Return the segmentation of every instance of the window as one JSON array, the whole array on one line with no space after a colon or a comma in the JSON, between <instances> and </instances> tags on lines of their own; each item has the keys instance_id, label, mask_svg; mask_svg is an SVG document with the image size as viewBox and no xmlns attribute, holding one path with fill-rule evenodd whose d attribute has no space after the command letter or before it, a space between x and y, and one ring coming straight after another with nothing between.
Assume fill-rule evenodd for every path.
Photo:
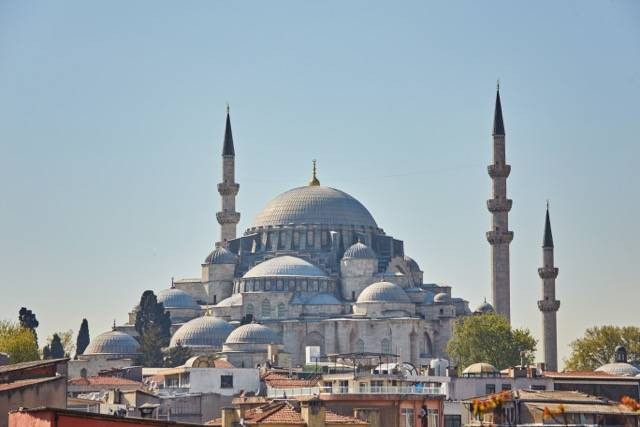
<instances>
[{"instance_id":1,"label":"window","mask_svg":"<svg viewBox=\"0 0 640 427\"><path fill-rule=\"evenodd\" d=\"M546 386L544 385L532 385L531 388L533 390L541 391L545 391L546 390Z\"/></svg>"},{"instance_id":2,"label":"window","mask_svg":"<svg viewBox=\"0 0 640 427\"><path fill-rule=\"evenodd\" d=\"M486 384L486 394L492 394L496 392L496 388L495 384Z\"/></svg>"},{"instance_id":3,"label":"window","mask_svg":"<svg viewBox=\"0 0 640 427\"><path fill-rule=\"evenodd\" d=\"M220 378L220 387L223 388L233 388L233 375L221 375Z\"/></svg>"},{"instance_id":4,"label":"window","mask_svg":"<svg viewBox=\"0 0 640 427\"><path fill-rule=\"evenodd\" d=\"M364 351L364 347L365 345L363 340L359 339L355 342L354 347L354 352L359 353L363 353Z\"/></svg>"},{"instance_id":5,"label":"window","mask_svg":"<svg viewBox=\"0 0 640 427\"><path fill-rule=\"evenodd\" d=\"M445 415L444 418L444 427L461 427L462 425L461 420L461 416L459 415Z\"/></svg>"},{"instance_id":6,"label":"window","mask_svg":"<svg viewBox=\"0 0 640 427\"><path fill-rule=\"evenodd\" d=\"M366 393L367 391L367 383L365 382L360 382L359 385L359 392L362 393Z\"/></svg>"},{"instance_id":7,"label":"window","mask_svg":"<svg viewBox=\"0 0 640 427\"><path fill-rule=\"evenodd\" d=\"M86 378L87 376L87 370L84 368L83 367L80 371L80 375L82 378Z\"/></svg>"},{"instance_id":8,"label":"window","mask_svg":"<svg viewBox=\"0 0 640 427\"><path fill-rule=\"evenodd\" d=\"M413 427L415 426L414 419L414 410L410 408L402 408L401 410L400 427Z\"/></svg>"},{"instance_id":9,"label":"window","mask_svg":"<svg viewBox=\"0 0 640 427\"><path fill-rule=\"evenodd\" d=\"M505 383L503 383L502 386L502 390L504 391L508 391L512 389L512 388L511 384Z\"/></svg>"},{"instance_id":10,"label":"window","mask_svg":"<svg viewBox=\"0 0 640 427\"><path fill-rule=\"evenodd\" d=\"M374 393L378 393L382 392L384 384L385 383L381 380L372 380L371 383L371 392Z\"/></svg>"},{"instance_id":11,"label":"window","mask_svg":"<svg viewBox=\"0 0 640 427\"><path fill-rule=\"evenodd\" d=\"M389 339L385 338L381 341L381 352L384 353L390 354L391 352L391 343Z\"/></svg>"},{"instance_id":12,"label":"window","mask_svg":"<svg viewBox=\"0 0 640 427\"><path fill-rule=\"evenodd\" d=\"M340 380L339 383L339 387L340 393L347 393L348 391L348 380Z\"/></svg>"},{"instance_id":13,"label":"window","mask_svg":"<svg viewBox=\"0 0 640 427\"><path fill-rule=\"evenodd\" d=\"M246 314L250 314L253 315L254 313L254 308L253 304L250 303L246 305Z\"/></svg>"},{"instance_id":14,"label":"window","mask_svg":"<svg viewBox=\"0 0 640 427\"><path fill-rule=\"evenodd\" d=\"M271 289L271 282L270 280L266 280L265 285L265 291L270 291Z\"/></svg>"},{"instance_id":15,"label":"window","mask_svg":"<svg viewBox=\"0 0 640 427\"><path fill-rule=\"evenodd\" d=\"M428 409L427 418L428 416L427 422L427 426L430 427L438 427L439 425L439 415L438 410Z\"/></svg>"},{"instance_id":16,"label":"window","mask_svg":"<svg viewBox=\"0 0 640 427\"><path fill-rule=\"evenodd\" d=\"M281 319L286 317L286 307L284 303L279 303L277 307L277 317Z\"/></svg>"},{"instance_id":17,"label":"window","mask_svg":"<svg viewBox=\"0 0 640 427\"><path fill-rule=\"evenodd\" d=\"M271 316L271 306L269 300L265 299L261 304L261 308L262 318L270 318Z\"/></svg>"}]
</instances>

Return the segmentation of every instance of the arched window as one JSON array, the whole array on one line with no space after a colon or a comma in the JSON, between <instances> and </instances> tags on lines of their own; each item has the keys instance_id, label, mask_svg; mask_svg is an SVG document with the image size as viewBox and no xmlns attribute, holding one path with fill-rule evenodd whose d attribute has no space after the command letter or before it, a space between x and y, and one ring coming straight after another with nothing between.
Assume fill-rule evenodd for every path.
<instances>
[{"instance_id":1,"label":"arched window","mask_svg":"<svg viewBox=\"0 0 640 427\"><path fill-rule=\"evenodd\" d=\"M271 306L269 300L265 299L264 301L263 299L261 306L261 310L262 318L270 318L271 316Z\"/></svg>"},{"instance_id":2,"label":"arched window","mask_svg":"<svg viewBox=\"0 0 640 427\"><path fill-rule=\"evenodd\" d=\"M359 339L355 342L354 347L354 352L359 353L363 353L364 351L364 347L365 345L363 340Z\"/></svg>"},{"instance_id":3,"label":"arched window","mask_svg":"<svg viewBox=\"0 0 640 427\"><path fill-rule=\"evenodd\" d=\"M246 305L246 314L250 314L253 315L254 313L254 308L253 304L250 303Z\"/></svg>"},{"instance_id":4,"label":"arched window","mask_svg":"<svg viewBox=\"0 0 640 427\"><path fill-rule=\"evenodd\" d=\"M279 303L277 309L277 314L278 318L285 318L286 316L286 307L284 303Z\"/></svg>"},{"instance_id":5,"label":"arched window","mask_svg":"<svg viewBox=\"0 0 640 427\"><path fill-rule=\"evenodd\" d=\"M83 367L80 371L80 375L82 378L86 378L87 376L87 370L84 368Z\"/></svg>"},{"instance_id":6,"label":"arched window","mask_svg":"<svg viewBox=\"0 0 640 427\"><path fill-rule=\"evenodd\" d=\"M384 353L390 354L391 352L391 343L389 339L385 338L381 340L381 352Z\"/></svg>"}]
</instances>

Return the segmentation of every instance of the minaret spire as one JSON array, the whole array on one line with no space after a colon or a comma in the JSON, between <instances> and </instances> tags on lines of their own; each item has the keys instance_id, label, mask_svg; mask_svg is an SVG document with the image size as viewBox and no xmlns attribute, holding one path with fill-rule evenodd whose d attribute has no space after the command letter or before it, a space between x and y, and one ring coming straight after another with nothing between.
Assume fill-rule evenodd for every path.
<instances>
[{"instance_id":1,"label":"minaret spire","mask_svg":"<svg viewBox=\"0 0 640 427\"><path fill-rule=\"evenodd\" d=\"M316 173L316 161L315 158L312 162L313 166L312 167L312 178L310 182L309 181L309 186L320 186L320 182L317 178Z\"/></svg>"},{"instance_id":2,"label":"minaret spire","mask_svg":"<svg viewBox=\"0 0 640 427\"><path fill-rule=\"evenodd\" d=\"M215 215L220 226L220 241L223 245L227 242L236 238L236 227L240 219L240 215L235 209L235 199L239 190L239 184L235 183L235 152L231 127L229 106L227 103L226 110L226 123L223 146L222 157L222 181L218 186L218 191L221 197L222 210Z\"/></svg>"},{"instance_id":3,"label":"minaret spire","mask_svg":"<svg viewBox=\"0 0 640 427\"><path fill-rule=\"evenodd\" d=\"M560 305L560 301L555 298L555 279L557 278L559 270L554 265L554 248L549 213L549 206L547 201L547 205L543 243L543 266L537 270L542 281L542 299L538 301L538 307L542 314L543 348L545 367L548 371L557 371L557 331L556 314Z\"/></svg>"},{"instance_id":4,"label":"minaret spire","mask_svg":"<svg viewBox=\"0 0 640 427\"><path fill-rule=\"evenodd\" d=\"M512 206L512 200L507 198L507 179L511 169L510 165L506 164L505 135L498 81L497 88L493 127L493 164L488 167L488 173L492 180L492 188L493 198L487 201L487 206L492 215L492 229L486 233L486 237L491 247L491 254L492 270L491 275L492 297L492 304L497 314L503 315L510 321L510 263L509 246L513 238L513 232L508 229L508 213Z\"/></svg>"}]
</instances>

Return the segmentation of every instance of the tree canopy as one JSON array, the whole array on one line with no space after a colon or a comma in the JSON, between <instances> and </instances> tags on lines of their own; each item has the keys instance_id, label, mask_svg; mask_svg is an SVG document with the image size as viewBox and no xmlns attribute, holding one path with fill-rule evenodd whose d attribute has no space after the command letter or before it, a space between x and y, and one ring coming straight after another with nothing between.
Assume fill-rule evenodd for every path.
<instances>
[{"instance_id":1,"label":"tree canopy","mask_svg":"<svg viewBox=\"0 0 640 427\"><path fill-rule=\"evenodd\" d=\"M36 328L40 325L36 317L35 313L25 307L21 307L18 318L20 324L23 328L30 329L33 333L34 339L37 348L37 337Z\"/></svg>"},{"instance_id":2,"label":"tree canopy","mask_svg":"<svg viewBox=\"0 0 640 427\"><path fill-rule=\"evenodd\" d=\"M526 364L533 363L537 342L531 335L528 329L512 329L509 323L505 317L494 313L486 313L484 314L464 317L455 322L452 338L447 345L447 351L452 361L462 368L474 363L481 362L489 363L499 369L503 369L512 366L519 365L522 360Z\"/></svg>"},{"instance_id":3,"label":"tree canopy","mask_svg":"<svg viewBox=\"0 0 640 427\"><path fill-rule=\"evenodd\" d=\"M50 348L50 352L51 358L55 359L62 358L65 356L65 352L62 344L60 336L58 334L54 334L51 341Z\"/></svg>"},{"instance_id":4,"label":"tree canopy","mask_svg":"<svg viewBox=\"0 0 640 427\"><path fill-rule=\"evenodd\" d=\"M175 367L183 365L193 354L190 348L182 346L179 341L175 346L168 349L164 357L164 367Z\"/></svg>"},{"instance_id":5,"label":"tree canopy","mask_svg":"<svg viewBox=\"0 0 640 427\"><path fill-rule=\"evenodd\" d=\"M76 355L82 355L90 342L90 336L89 331L88 322L86 318L84 318L81 323L80 329L79 329L76 341Z\"/></svg>"},{"instance_id":6,"label":"tree canopy","mask_svg":"<svg viewBox=\"0 0 640 427\"><path fill-rule=\"evenodd\" d=\"M160 329L156 324L151 324L146 328L144 332L140 337L140 348L142 355L141 357L142 365L146 367L163 367L163 359L162 346L159 344L162 339Z\"/></svg>"},{"instance_id":7,"label":"tree canopy","mask_svg":"<svg viewBox=\"0 0 640 427\"><path fill-rule=\"evenodd\" d=\"M632 326L621 327L608 325L606 326L597 326L586 329L584 336L573 341L570 345L572 351L569 357L565 362L565 369L573 371L580 370L593 370L607 363L614 362L615 349L618 345L622 345L626 348L629 361L640 361L640 327Z\"/></svg>"},{"instance_id":8,"label":"tree canopy","mask_svg":"<svg viewBox=\"0 0 640 427\"><path fill-rule=\"evenodd\" d=\"M17 363L36 360L40 359L34 333L31 329L25 328L19 325L9 321L0 321L0 351L9 354L10 359L10 363Z\"/></svg>"},{"instance_id":9,"label":"tree canopy","mask_svg":"<svg viewBox=\"0 0 640 427\"><path fill-rule=\"evenodd\" d=\"M170 332L171 322L169 312L165 311L163 304L157 301L157 298L153 291L147 290L142 294L138 310L136 314L135 328L139 335L139 339L141 346L142 360L143 366L154 367L158 367L162 366L163 362L162 348L168 346L171 334Z\"/></svg>"}]
</instances>

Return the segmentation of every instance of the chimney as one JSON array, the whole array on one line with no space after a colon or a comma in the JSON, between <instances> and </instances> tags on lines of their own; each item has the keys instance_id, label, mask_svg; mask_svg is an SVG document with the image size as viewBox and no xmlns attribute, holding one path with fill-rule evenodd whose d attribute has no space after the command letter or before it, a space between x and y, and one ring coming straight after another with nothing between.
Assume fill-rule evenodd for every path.
<instances>
[{"instance_id":1,"label":"chimney","mask_svg":"<svg viewBox=\"0 0 640 427\"><path fill-rule=\"evenodd\" d=\"M268 349L268 359L270 362L272 366L278 366L278 349L276 344L268 344L267 351Z\"/></svg>"},{"instance_id":2,"label":"chimney","mask_svg":"<svg viewBox=\"0 0 640 427\"><path fill-rule=\"evenodd\" d=\"M239 418L238 413L234 407L222 407L222 427L234 427L239 426Z\"/></svg>"},{"instance_id":3,"label":"chimney","mask_svg":"<svg viewBox=\"0 0 640 427\"><path fill-rule=\"evenodd\" d=\"M301 415L304 421L307 425L307 427L326 427L325 421L326 417L326 413L323 401L317 398L314 398L301 402Z\"/></svg>"}]
</instances>

